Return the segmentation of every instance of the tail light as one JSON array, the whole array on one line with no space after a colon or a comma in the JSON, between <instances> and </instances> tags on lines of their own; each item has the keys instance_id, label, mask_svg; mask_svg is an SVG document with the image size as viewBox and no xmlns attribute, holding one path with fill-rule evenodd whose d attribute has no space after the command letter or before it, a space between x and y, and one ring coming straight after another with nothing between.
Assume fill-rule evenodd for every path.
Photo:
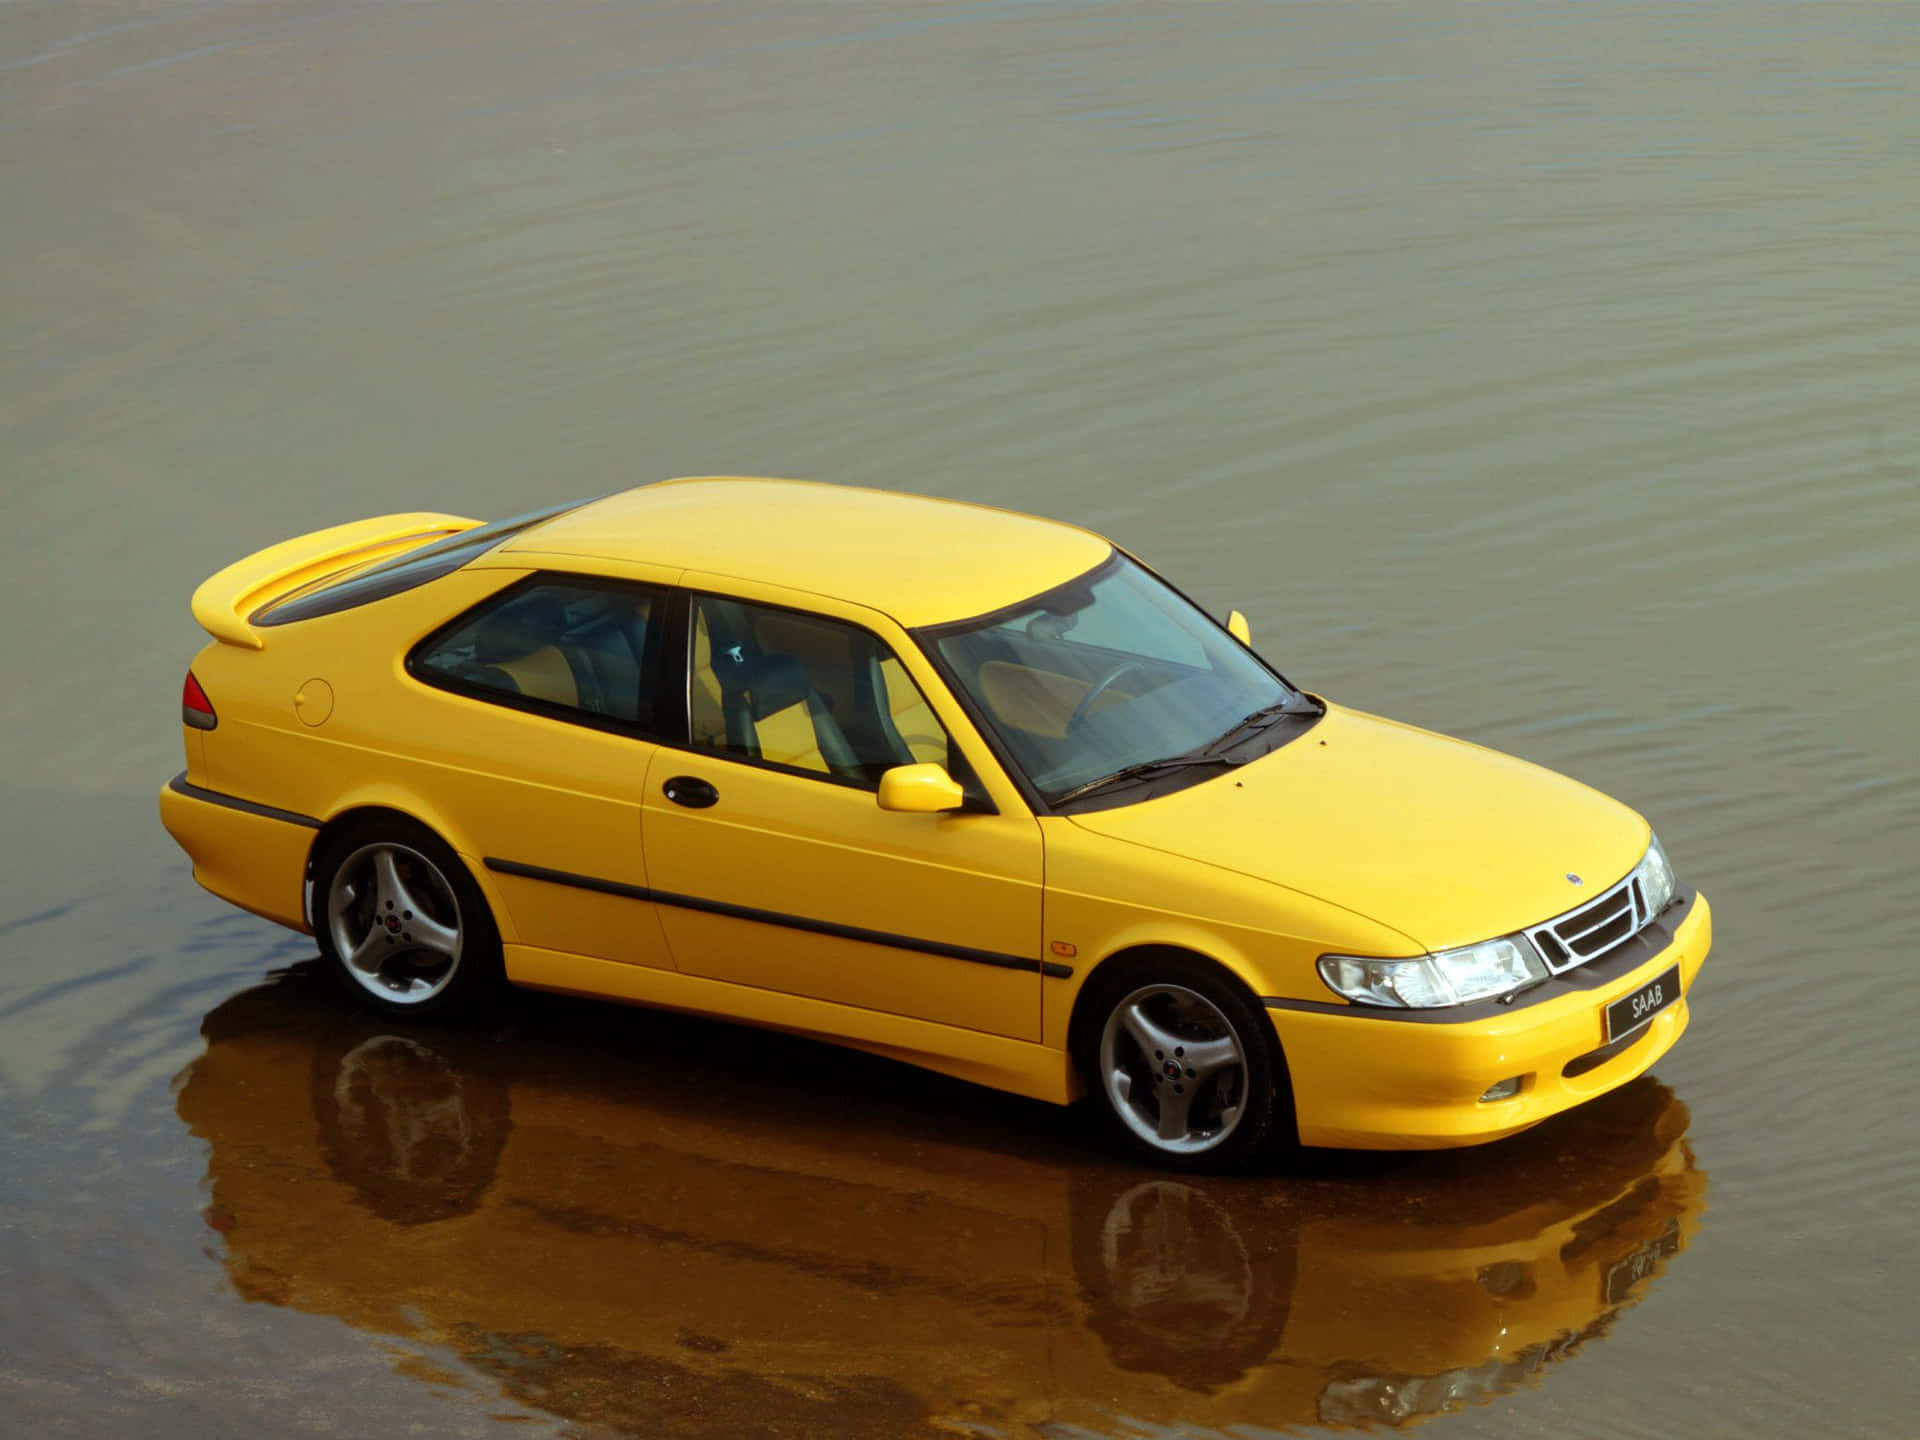
<instances>
[{"instance_id":1,"label":"tail light","mask_svg":"<svg viewBox=\"0 0 1920 1440\"><path fill-rule=\"evenodd\" d=\"M217 727L217 716L212 705L194 674L189 670L184 682L182 694L182 720L185 725L202 730L211 730Z\"/></svg>"}]
</instances>

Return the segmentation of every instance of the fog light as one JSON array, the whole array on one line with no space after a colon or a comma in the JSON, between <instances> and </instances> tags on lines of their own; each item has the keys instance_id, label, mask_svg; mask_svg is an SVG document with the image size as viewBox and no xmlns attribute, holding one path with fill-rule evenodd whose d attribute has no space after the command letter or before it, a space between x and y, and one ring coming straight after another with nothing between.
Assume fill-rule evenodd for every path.
<instances>
[{"instance_id":1,"label":"fog light","mask_svg":"<svg viewBox=\"0 0 1920 1440\"><path fill-rule=\"evenodd\" d=\"M1515 1076L1501 1081L1488 1088L1479 1098L1481 1104L1509 1099L1517 1095L1522 1088L1524 1076Z\"/></svg>"}]
</instances>

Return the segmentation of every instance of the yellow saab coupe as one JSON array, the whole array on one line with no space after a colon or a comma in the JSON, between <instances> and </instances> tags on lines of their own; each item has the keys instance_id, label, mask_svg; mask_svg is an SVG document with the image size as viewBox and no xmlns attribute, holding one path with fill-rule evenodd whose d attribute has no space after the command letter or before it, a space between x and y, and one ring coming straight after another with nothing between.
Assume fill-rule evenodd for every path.
<instances>
[{"instance_id":1,"label":"yellow saab coupe","mask_svg":"<svg viewBox=\"0 0 1920 1440\"><path fill-rule=\"evenodd\" d=\"M1367 1148L1459 1147L1510 1135L1641 1074L1678 1040L1712 931L1706 899L1682 887L1644 819L1613 799L1523 761L1334 705L1295 687L1253 651L1237 611L1223 627L1126 551L1080 528L972 505L795 481L699 477L488 524L434 513L384 516L292 539L235 563L197 589L192 611L211 636L183 687L186 769L161 790L161 817L213 894L314 937L349 994L386 1012L424 1014L467 1003L504 982L714 1015L816 1036L1060 1104L1090 1092L1118 1138L1160 1164L1189 1170L1241 1166L1279 1142Z\"/></svg>"}]
</instances>

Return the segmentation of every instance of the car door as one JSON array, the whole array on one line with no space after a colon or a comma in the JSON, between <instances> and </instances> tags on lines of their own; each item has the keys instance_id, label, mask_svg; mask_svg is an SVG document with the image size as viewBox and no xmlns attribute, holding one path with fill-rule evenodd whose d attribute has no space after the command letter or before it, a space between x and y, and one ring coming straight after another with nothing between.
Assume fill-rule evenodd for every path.
<instances>
[{"instance_id":1,"label":"car door","mask_svg":"<svg viewBox=\"0 0 1920 1440\"><path fill-rule=\"evenodd\" d=\"M966 748L952 738L965 721L937 688L937 679L896 628L857 607L793 608L736 591L692 594L688 630L689 749L656 755L644 802L643 834L654 895L678 968L694 975L1029 1040L1040 1037L1041 839L1037 822L996 773L991 791L976 766L992 763L974 736ZM972 792L967 810L931 815L888 812L877 805L878 777L893 765L942 762Z\"/></svg>"},{"instance_id":2,"label":"car door","mask_svg":"<svg viewBox=\"0 0 1920 1440\"><path fill-rule=\"evenodd\" d=\"M432 770L420 783L444 807L505 906L507 938L520 946L670 969L671 955L646 889L649 880L641 844L641 798L658 745L656 721L663 694L677 734L681 664L666 639L676 631L664 589L585 576L533 573L472 608L415 647L406 664L415 686L406 728L431 740Z\"/></svg>"}]
</instances>

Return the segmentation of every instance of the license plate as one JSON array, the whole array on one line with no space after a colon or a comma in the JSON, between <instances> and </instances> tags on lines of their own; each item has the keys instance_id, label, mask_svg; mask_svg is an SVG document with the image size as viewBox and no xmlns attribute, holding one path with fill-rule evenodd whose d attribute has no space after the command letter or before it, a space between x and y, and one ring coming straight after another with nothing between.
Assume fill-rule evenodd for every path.
<instances>
[{"instance_id":1,"label":"license plate","mask_svg":"<svg viewBox=\"0 0 1920 1440\"><path fill-rule=\"evenodd\" d=\"M1630 994L1607 1006L1605 1011L1606 1039L1610 1042L1620 1039L1645 1025L1658 1013L1681 997L1680 969L1677 964Z\"/></svg>"},{"instance_id":2,"label":"license plate","mask_svg":"<svg viewBox=\"0 0 1920 1440\"><path fill-rule=\"evenodd\" d=\"M1604 1303L1610 1306L1622 1303L1630 1297L1643 1281L1663 1268L1665 1263L1681 1249L1678 1221L1670 1221L1663 1233L1610 1267L1603 1283Z\"/></svg>"}]
</instances>

